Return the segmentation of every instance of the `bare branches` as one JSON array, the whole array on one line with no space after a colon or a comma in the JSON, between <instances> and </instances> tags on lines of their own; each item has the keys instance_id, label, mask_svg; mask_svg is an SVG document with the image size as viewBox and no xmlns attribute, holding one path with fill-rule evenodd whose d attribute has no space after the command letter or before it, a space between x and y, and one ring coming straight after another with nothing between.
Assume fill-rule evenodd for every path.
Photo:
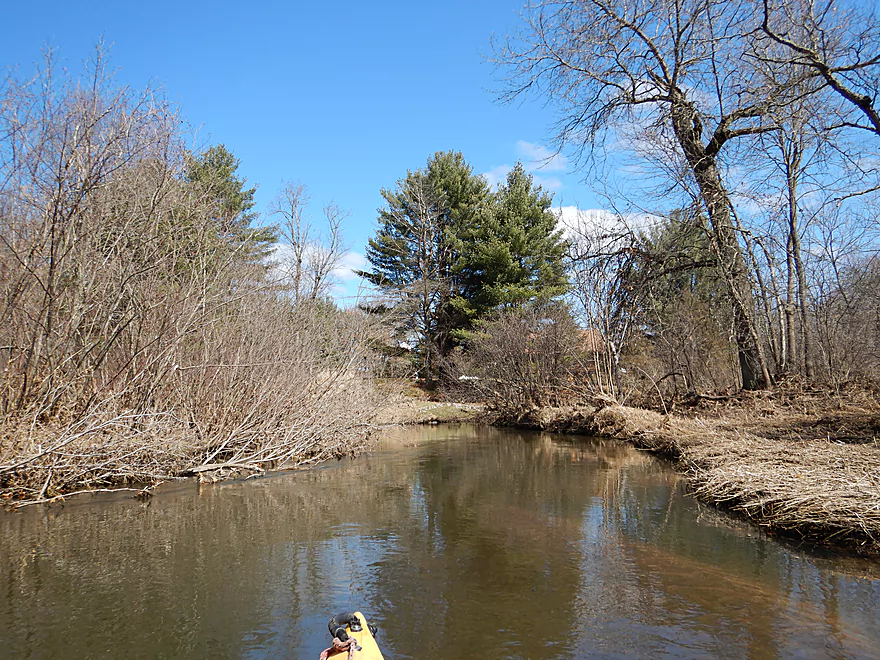
<instances>
[{"instance_id":1,"label":"bare branches","mask_svg":"<svg viewBox=\"0 0 880 660\"><path fill-rule=\"evenodd\" d=\"M641 0L632 3L613 0L592 0L582 3L545 1L530 8L527 32L499 52L499 63L510 65L515 80L538 84L562 113L556 138L559 147L574 141L579 154L595 157L602 139L628 132L633 124L673 138L670 142L658 141L654 147L672 146L677 154L666 154L667 159L683 154L688 170L688 183L693 182L710 221L712 241L729 289L728 296L735 318L735 335L740 357L742 385L748 389L768 385L770 379L754 324L754 306L738 237L731 219L729 197L719 159L730 140L772 131L773 88L749 86L741 69L756 25L746 0L675 2L664 0ZM522 86L510 89L515 96L527 88Z\"/></svg>"},{"instance_id":2,"label":"bare branches","mask_svg":"<svg viewBox=\"0 0 880 660\"><path fill-rule=\"evenodd\" d=\"M766 37L782 47L786 58L765 58L775 64L802 67L821 80L868 121L868 125L845 121L848 126L866 130L880 135L880 113L875 107L878 80L880 76L880 27L874 14L834 0L785 0L775 3L770 0L762 0L763 10L761 30Z\"/></svg>"},{"instance_id":3,"label":"bare branches","mask_svg":"<svg viewBox=\"0 0 880 660\"><path fill-rule=\"evenodd\" d=\"M281 284L289 289L294 301L315 301L328 295L334 283L332 274L340 265L347 248L343 236L343 225L349 214L332 201L323 208L325 225L322 231L316 228L307 210L310 199L306 187L301 183L287 182L270 205L270 215L280 218L282 243L276 247L272 260L281 277Z\"/></svg>"},{"instance_id":4,"label":"bare branches","mask_svg":"<svg viewBox=\"0 0 880 660\"><path fill-rule=\"evenodd\" d=\"M299 292L314 305L297 305L269 280L259 254L266 235L243 225L237 233L217 222L217 189L188 177L186 150L178 116L157 92L113 89L101 53L81 80L58 75L50 66L33 81L6 80L0 102L0 361L0 497L45 502L71 491L149 483L177 477L200 465L200 474L224 475L241 468L253 473L342 454L364 442L363 421L373 406L365 318L321 303L344 248L340 234L345 214L332 204L325 209L329 233L322 246L301 212L302 192L288 188L286 228L304 263Z\"/></svg>"}]
</instances>

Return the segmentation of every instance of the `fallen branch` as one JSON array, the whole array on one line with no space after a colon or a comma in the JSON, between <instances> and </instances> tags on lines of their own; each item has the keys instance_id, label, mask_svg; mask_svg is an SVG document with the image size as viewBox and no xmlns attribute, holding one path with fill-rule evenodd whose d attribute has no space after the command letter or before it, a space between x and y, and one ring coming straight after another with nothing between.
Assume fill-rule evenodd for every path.
<instances>
[{"instance_id":1,"label":"fallen branch","mask_svg":"<svg viewBox=\"0 0 880 660\"><path fill-rule=\"evenodd\" d=\"M143 488L135 488L121 487L119 488L110 488L88 489L71 492L47 498L31 500L17 503L13 507L17 509L37 504L46 504L61 501L73 496L89 493L112 493L129 491L138 493L138 496L145 496L151 494L151 487Z\"/></svg>"},{"instance_id":2,"label":"fallen branch","mask_svg":"<svg viewBox=\"0 0 880 660\"><path fill-rule=\"evenodd\" d=\"M187 469L182 474L187 475L196 474L229 468L246 469L261 473L265 471L263 468L257 465L249 463L233 462L227 462L223 463L203 465Z\"/></svg>"}]
</instances>

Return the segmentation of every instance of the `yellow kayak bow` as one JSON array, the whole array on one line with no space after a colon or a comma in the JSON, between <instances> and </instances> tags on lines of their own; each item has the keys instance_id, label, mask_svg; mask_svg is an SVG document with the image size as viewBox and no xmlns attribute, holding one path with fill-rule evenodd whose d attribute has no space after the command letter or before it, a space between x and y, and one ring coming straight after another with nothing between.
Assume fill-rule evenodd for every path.
<instances>
[{"instance_id":1,"label":"yellow kayak bow","mask_svg":"<svg viewBox=\"0 0 880 660\"><path fill-rule=\"evenodd\" d=\"M371 629L364 615L360 612L338 614L331 619L328 627L333 637L333 646L325 650L320 656L321 660L332 658L342 660L347 657L353 660L384 660L374 636L375 627Z\"/></svg>"}]
</instances>

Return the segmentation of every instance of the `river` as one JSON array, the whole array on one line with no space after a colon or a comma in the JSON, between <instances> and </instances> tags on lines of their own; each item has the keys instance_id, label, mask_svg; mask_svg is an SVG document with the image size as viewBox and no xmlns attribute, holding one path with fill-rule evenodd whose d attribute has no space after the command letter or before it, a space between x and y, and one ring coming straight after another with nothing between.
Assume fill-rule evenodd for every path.
<instances>
[{"instance_id":1,"label":"river","mask_svg":"<svg viewBox=\"0 0 880 660\"><path fill-rule=\"evenodd\" d=\"M379 642L387 658L429 659L630 657L831 658L880 657L880 572L876 563L826 557L772 540L749 526L699 504L685 494L684 484L666 463L618 442L461 425L409 428L390 433L375 453L309 470L216 485L179 484L164 487L146 503L121 495L78 498L64 505L0 513L0 656L14 658L316 658L328 641L326 622L337 611L360 609L380 627Z\"/></svg>"}]
</instances>

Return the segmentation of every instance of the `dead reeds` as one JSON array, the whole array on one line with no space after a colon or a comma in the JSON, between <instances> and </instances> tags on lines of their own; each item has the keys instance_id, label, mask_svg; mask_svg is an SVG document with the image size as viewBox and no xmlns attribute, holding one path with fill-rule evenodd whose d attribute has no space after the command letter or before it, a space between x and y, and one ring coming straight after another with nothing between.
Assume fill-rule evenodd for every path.
<instances>
[{"instance_id":1,"label":"dead reeds","mask_svg":"<svg viewBox=\"0 0 880 660\"><path fill-rule=\"evenodd\" d=\"M675 457L687 468L694 494L700 499L746 515L757 524L769 530L828 544L856 546L870 554L880 553L880 449L874 444L844 444L829 440L785 440L765 438L749 433L721 428L719 421L669 417L616 405L598 412L596 430L608 427L608 419L616 420L615 435L630 438L637 446Z\"/></svg>"},{"instance_id":2,"label":"dead reeds","mask_svg":"<svg viewBox=\"0 0 880 660\"><path fill-rule=\"evenodd\" d=\"M880 449L872 445L843 445L827 440L785 442L744 434L726 435L718 434L698 443L690 443L682 455L692 467L694 492L700 498L744 513L763 526L791 534L835 543L854 542L873 552L880 550Z\"/></svg>"}]
</instances>

